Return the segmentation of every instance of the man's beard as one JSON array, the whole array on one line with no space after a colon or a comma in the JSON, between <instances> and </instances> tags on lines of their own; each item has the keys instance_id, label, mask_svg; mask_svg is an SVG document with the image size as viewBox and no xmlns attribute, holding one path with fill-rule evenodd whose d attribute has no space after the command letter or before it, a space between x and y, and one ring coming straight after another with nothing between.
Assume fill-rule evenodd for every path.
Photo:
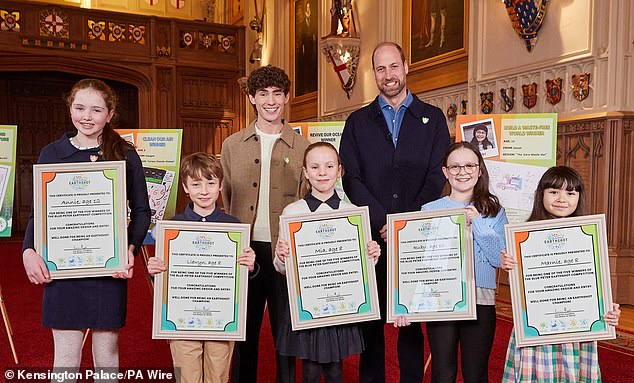
<instances>
[{"instance_id":1,"label":"man's beard","mask_svg":"<svg viewBox=\"0 0 634 383\"><path fill-rule=\"evenodd\" d=\"M387 97L393 97L401 93L402 91L405 87L405 83L400 81L401 80L396 79L396 82L399 84L395 87L386 87L384 84L388 82L394 82L394 80L388 81L386 81L378 87L381 93L381 94Z\"/></svg>"}]
</instances>

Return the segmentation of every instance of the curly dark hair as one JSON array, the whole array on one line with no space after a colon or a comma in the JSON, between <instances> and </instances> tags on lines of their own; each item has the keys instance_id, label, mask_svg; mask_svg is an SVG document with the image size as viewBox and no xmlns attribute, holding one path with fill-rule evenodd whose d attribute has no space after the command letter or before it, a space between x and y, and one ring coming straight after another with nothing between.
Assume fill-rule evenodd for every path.
<instances>
[{"instance_id":1,"label":"curly dark hair","mask_svg":"<svg viewBox=\"0 0 634 383\"><path fill-rule=\"evenodd\" d=\"M259 68L250 73L247 82L248 91L251 96L255 96L256 91L270 87L281 88L286 96L289 92L291 83L289 77L283 69L270 65Z\"/></svg>"}]
</instances>

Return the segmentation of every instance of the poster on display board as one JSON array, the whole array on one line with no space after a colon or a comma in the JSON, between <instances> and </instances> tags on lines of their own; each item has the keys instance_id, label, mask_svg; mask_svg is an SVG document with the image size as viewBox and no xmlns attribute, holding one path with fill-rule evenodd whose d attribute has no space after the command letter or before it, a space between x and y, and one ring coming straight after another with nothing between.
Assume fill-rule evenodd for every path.
<instances>
[{"instance_id":1,"label":"poster on display board","mask_svg":"<svg viewBox=\"0 0 634 383\"><path fill-rule=\"evenodd\" d=\"M17 138L17 125L0 125L0 237L11 237L14 191L15 169L16 144Z\"/></svg>"},{"instance_id":2,"label":"poster on display board","mask_svg":"<svg viewBox=\"0 0 634 383\"><path fill-rule=\"evenodd\" d=\"M500 199L500 203L505 207L509 222L517 223L526 221L532 208L534 195L539 179L548 168L556 165L557 113L536 113L534 114L507 114L461 115L457 116L456 125L456 141L466 141L472 143L480 152L485 160L490 179L490 191Z\"/></svg>"},{"instance_id":3,"label":"poster on display board","mask_svg":"<svg viewBox=\"0 0 634 383\"><path fill-rule=\"evenodd\" d=\"M141 160L143 165L148 191L148 196L151 213L151 224L143 244L152 244L156 241L152 233L157 221L165 218L169 219L175 215L181 152L182 134L182 129L117 129L118 133L125 139L134 144Z\"/></svg>"}]
</instances>

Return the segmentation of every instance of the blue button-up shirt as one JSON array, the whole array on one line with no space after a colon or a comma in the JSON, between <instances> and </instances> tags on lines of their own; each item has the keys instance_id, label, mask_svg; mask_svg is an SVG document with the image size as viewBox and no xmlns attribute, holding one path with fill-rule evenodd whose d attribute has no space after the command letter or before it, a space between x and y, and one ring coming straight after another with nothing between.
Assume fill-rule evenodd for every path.
<instances>
[{"instance_id":1,"label":"blue button-up shirt","mask_svg":"<svg viewBox=\"0 0 634 383\"><path fill-rule=\"evenodd\" d=\"M398 136L405 113L407 109L411 104L413 100L413 98L409 90L407 90L407 96L403 102L395 112L394 108L381 96L379 96L378 101L387 124L394 146L396 147L398 139Z\"/></svg>"}]
</instances>

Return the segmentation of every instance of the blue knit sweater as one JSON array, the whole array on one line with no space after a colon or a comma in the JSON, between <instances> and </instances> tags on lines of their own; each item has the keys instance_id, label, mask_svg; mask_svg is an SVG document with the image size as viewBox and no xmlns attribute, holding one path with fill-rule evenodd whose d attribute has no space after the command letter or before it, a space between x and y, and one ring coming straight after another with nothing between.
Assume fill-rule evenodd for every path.
<instances>
[{"instance_id":1,"label":"blue knit sweater","mask_svg":"<svg viewBox=\"0 0 634 383\"><path fill-rule=\"evenodd\" d=\"M474 267L476 283L476 287L492 289L496 288L496 268L500 268L500 251L505 249L504 225L508 222L504 209L502 207L496 217L484 217L480 216L472 221L472 230L474 241L474 256L475 258ZM433 210L454 208L467 206L469 203L453 201L447 196L428 203L422 206L422 210Z\"/></svg>"}]
</instances>

